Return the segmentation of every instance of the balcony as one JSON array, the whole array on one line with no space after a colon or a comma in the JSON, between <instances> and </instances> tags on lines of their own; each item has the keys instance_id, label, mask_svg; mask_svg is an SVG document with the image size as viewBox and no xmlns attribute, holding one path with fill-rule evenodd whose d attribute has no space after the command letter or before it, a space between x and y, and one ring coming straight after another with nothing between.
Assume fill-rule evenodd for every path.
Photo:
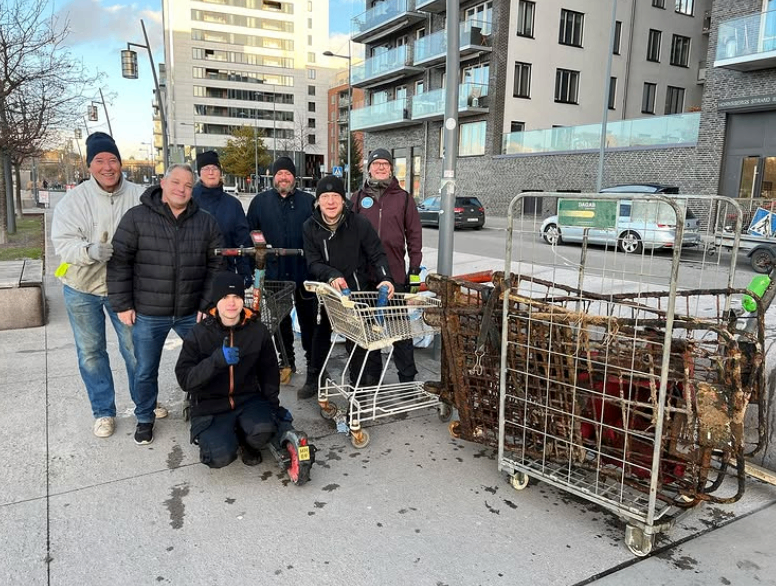
<instances>
[{"instance_id":1,"label":"balcony","mask_svg":"<svg viewBox=\"0 0 776 586\"><path fill-rule=\"evenodd\" d=\"M352 41L360 43L373 43L378 39L421 21L425 20L426 16L419 12L415 12L415 0L384 0L371 9L352 19Z\"/></svg>"},{"instance_id":2,"label":"balcony","mask_svg":"<svg viewBox=\"0 0 776 586\"><path fill-rule=\"evenodd\" d=\"M351 76L351 86L367 88L387 83L406 76L421 73L424 68L413 66L413 51L411 46L405 45L381 53L366 60L362 63L352 67Z\"/></svg>"},{"instance_id":3,"label":"balcony","mask_svg":"<svg viewBox=\"0 0 776 586\"><path fill-rule=\"evenodd\" d=\"M416 0L416 9L431 13L438 13L445 12L446 8L446 0Z\"/></svg>"},{"instance_id":4,"label":"balcony","mask_svg":"<svg viewBox=\"0 0 776 586\"><path fill-rule=\"evenodd\" d=\"M346 94L344 97L340 97L338 101L338 107L341 108L347 108L350 104L350 100L349 98Z\"/></svg>"},{"instance_id":5,"label":"balcony","mask_svg":"<svg viewBox=\"0 0 776 586\"><path fill-rule=\"evenodd\" d=\"M460 116L468 116L488 112L488 85L468 83L459 84L458 111ZM442 88L415 95L412 99L412 120L424 120L443 117L445 112L446 89Z\"/></svg>"},{"instance_id":6,"label":"balcony","mask_svg":"<svg viewBox=\"0 0 776 586\"><path fill-rule=\"evenodd\" d=\"M351 122L353 131L358 131L363 130L374 131L412 124L412 120L409 113L409 100L405 98L386 102L356 109L351 112Z\"/></svg>"},{"instance_id":7,"label":"balcony","mask_svg":"<svg viewBox=\"0 0 776 586\"><path fill-rule=\"evenodd\" d=\"M706 80L707 66L705 61L700 61L698 66L697 83L700 84L704 84Z\"/></svg>"},{"instance_id":8,"label":"balcony","mask_svg":"<svg viewBox=\"0 0 776 586\"><path fill-rule=\"evenodd\" d=\"M718 43L714 66L726 68L744 72L776 68L776 11L770 11L737 18L720 23L718 31Z\"/></svg>"},{"instance_id":9,"label":"balcony","mask_svg":"<svg viewBox=\"0 0 776 586\"><path fill-rule=\"evenodd\" d=\"M447 49L447 32L443 30L414 41L414 65L418 66L422 65L427 67L445 61ZM460 25L459 44L461 56L486 52L491 52L491 36L482 33L483 28L491 30L489 23L480 23L476 21L469 21Z\"/></svg>"},{"instance_id":10,"label":"balcony","mask_svg":"<svg viewBox=\"0 0 776 586\"><path fill-rule=\"evenodd\" d=\"M617 121L608 123L606 129L606 149L650 149L683 146L696 146L700 122L700 112ZM581 151L594 152L600 148L601 132L601 124L584 125L510 133L503 135L502 154L511 155L519 154L530 155L549 153Z\"/></svg>"}]
</instances>

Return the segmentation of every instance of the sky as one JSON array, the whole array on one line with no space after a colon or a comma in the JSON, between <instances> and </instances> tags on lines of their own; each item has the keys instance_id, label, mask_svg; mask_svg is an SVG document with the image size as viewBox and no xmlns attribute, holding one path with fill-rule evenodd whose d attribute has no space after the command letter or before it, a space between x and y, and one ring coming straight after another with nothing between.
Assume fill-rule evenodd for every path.
<instances>
[{"instance_id":1,"label":"sky","mask_svg":"<svg viewBox=\"0 0 776 586\"><path fill-rule=\"evenodd\" d=\"M161 0L137 0L131 3L124 0L49 0L51 13L68 23L70 32L64 44L73 57L82 61L92 73L100 72L104 75L99 87L94 86L92 99L100 102L99 89L103 91L113 134L123 159L134 158L144 159L150 156L152 137L152 120L153 78L147 51L141 48L133 47L138 53L139 76L135 81L121 77L120 51L127 48L127 41L145 45L140 20L144 20L156 65L164 61ZM365 0L330 0L330 51L343 53L347 51L347 38L350 28L350 19L365 10ZM88 122L88 132L108 131L104 110L100 107L98 122ZM82 138L80 148L85 148Z\"/></svg>"}]
</instances>

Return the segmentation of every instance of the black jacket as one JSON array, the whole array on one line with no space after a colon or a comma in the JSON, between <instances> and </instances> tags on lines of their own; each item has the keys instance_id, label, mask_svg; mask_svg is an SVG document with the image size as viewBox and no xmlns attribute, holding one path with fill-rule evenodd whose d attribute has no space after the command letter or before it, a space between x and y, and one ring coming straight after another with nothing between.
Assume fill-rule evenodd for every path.
<instances>
[{"instance_id":1,"label":"black jacket","mask_svg":"<svg viewBox=\"0 0 776 586\"><path fill-rule=\"evenodd\" d=\"M211 310L211 314L193 327L185 338L175 369L177 379L182 389L190 395L192 416L211 415L228 412L238 407L249 399L258 396L272 404L276 409L279 405L279 371L277 358L269 331L258 319L256 314L246 308L243 312L242 321L235 326L229 327L223 325L216 315L215 309ZM239 348L239 362L232 366L227 365L222 349L225 344Z\"/></svg>"},{"instance_id":2,"label":"black jacket","mask_svg":"<svg viewBox=\"0 0 776 586\"><path fill-rule=\"evenodd\" d=\"M304 225L304 247L310 278L317 281L327 283L336 278L344 277L352 291L368 290L375 284L370 282L370 275L375 275L378 282L385 280L393 282L388 264L387 257L376 231L366 217L352 213L346 206L342 222L333 233L323 222L320 210L316 209Z\"/></svg>"},{"instance_id":3,"label":"black jacket","mask_svg":"<svg viewBox=\"0 0 776 586\"><path fill-rule=\"evenodd\" d=\"M311 194L297 189L286 197L282 197L277 190L273 188L256 195L251 202L247 215L248 224L251 230L258 230L262 231L268 244L276 248L285 248L302 249L304 245L303 240L303 224L311 216L315 199ZM268 255L266 267L266 279L273 280L293 281L300 286L307 278L307 266L304 258L300 256L280 256Z\"/></svg>"},{"instance_id":4,"label":"black jacket","mask_svg":"<svg viewBox=\"0 0 776 586\"><path fill-rule=\"evenodd\" d=\"M168 205L161 202L162 188L154 185L143 193L140 205L130 209L121 219L113 238L113 255L107 266L107 280L109 301L114 311L120 312L132 309L141 315L181 317L206 310L210 304L207 299L213 277L223 266L223 259L212 255L212 249L223 246L222 235L214 217L200 209L195 201L190 201L187 208L176 219Z\"/></svg>"}]
</instances>

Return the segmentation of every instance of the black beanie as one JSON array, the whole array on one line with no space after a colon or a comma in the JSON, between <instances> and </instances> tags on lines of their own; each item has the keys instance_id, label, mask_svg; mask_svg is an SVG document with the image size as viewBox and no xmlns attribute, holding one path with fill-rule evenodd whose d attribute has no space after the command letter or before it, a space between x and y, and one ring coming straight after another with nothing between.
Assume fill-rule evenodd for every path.
<instances>
[{"instance_id":1,"label":"black beanie","mask_svg":"<svg viewBox=\"0 0 776 586\"><path fill-rule=\"evenodd\" d=\"M367 169L369 168L374 161L379 160L384 160L388 162L392 168L393 164L393 160L391 155L386 149L378 148L369 155Z\"/></svg>"},{"instance_id":2,"label":"black beanie","mask_svg":"<svg viewBox=\"0 0 776 586\"><path fill-rule=\"evenodd\" d=\"M213 165L217 166L221 170L222 168L219 159L218 153L212 150L200 153L196 158L196 162L197 170L200 171L204 167L209 165Z\"/></svg>"},{"instance_id":3,"label":"black beanie","mask_svg":"<svg viewBox=\"0 0 776 586\"><path fill-rule=\"evenodd\" d=\"M324 177L318 181L316 191L316 201L322 193L335 192L342 196L344 200L346 198L344 185L341 179L332 175Z\"/></svg>"},{"instance_id":4,"label":"black beanie","mask_svg":"<svg viewBox=\"0 0 776 586\"><path fill-rule=\"evenodd\" d=\"M213 304L217 304L222 299L228 295L233 294L243 298L245 294L245 289L243 277L234 272L224 271L217 273L214 279L211 290L211 300Z\"/></svg>"},{"instance_id":5,"label":"black beanie","mask_svg":"<svg viewBox=\"0 0 776 586\"><path fill-rule=\"evenodd\" d=\"M108 134L101 132L95 132L87 137L86 142L86 158L87 166L89 166L96 155L102 153L109 153L115 155L121 164L121 157L114 139Z\"/></svg>"},{"instance_id":6,"label":"black beanie","mask_svg":"<svg viewBox=\"0 0 776 586\"><path fill-rule=\"evenodd\" d=\"M288 157L279 157L273 164L271 168L271 172L273 177L277 174L278 171L283 170L289 171L296 178L296 168L294 162Z\"/></svg>"}]
</instances>

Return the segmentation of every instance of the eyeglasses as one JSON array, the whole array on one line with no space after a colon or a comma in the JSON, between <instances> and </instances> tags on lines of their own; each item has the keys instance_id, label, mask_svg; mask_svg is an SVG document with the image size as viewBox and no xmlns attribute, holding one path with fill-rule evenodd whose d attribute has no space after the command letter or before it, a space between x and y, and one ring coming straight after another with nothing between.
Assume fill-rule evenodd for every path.
<instances>
[{"instance_id":1,"label":"eyeglasses","mask_svg":"<svg viewBox=\"0 0 776 586\"><path fill-rule=\"evenodd\" d=\"M332 200L336 198L342 198L342 196L338 193L334 192L330 192L328 193L324 193L319 196L320 201L321 200Z\"/></svg>"},{"instance_id":2,"label":"eyeglasses","mask_svg":"<svg viewBox=\"0 0 776 586\"><path fill-rule=\"evenodd\" d=\"M216 166L214 165L208 165L200 169L200 173L211 173L216 172L221 170Z\"/></svg>"},{"instance_id":3,"label":"eyeglasses","mask_svg":"<svg viewBox=\"0 0 776 586\"><path fill-rule=\"evenodd\" d=\"M387 162L381 162L377 161L370 164L373 166L379 168L389 168L391 163Z\"/></svg>"}]
</instances>

